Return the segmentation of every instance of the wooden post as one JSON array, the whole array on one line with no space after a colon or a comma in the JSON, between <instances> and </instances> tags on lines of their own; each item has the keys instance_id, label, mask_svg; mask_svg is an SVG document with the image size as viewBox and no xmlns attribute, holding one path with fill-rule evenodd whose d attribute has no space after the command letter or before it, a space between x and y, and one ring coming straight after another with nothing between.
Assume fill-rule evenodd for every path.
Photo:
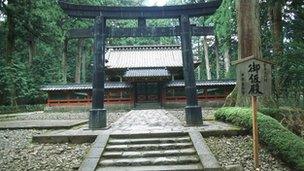
<instances>
[{"instance_id":1,"label":"wooden post","mask_svg":"<svg viewBox=\"0 0 304 171\"><path fill-rule=\"evenodd\" d=\"M181 35L182 56L183 60L183 69L185 84L185 89L187 100L187 105L185 108L186 117L186 121L188 125L201 125L202 123L202 113L201 108L198 104L197 99L197 93L195 77L194 72L193 56L192 47L191 36L190 23L189 16L185 15L181 15L180 19Z\"/></svg>"},{"instance_id":2,"label":"wooden post","mask_svg":"<svg viewBox=\"0 0 304 171\"><path fill-rule=\"evenodd\" d=\"M259 170L259 140L257 120L257 96L252 96L252 108L253 124L252 122L253 126L253 148L254 162L254 166L255 170Z\"/></svg>"},{"instance_id":3,"label":"wooden post","mask_svg":"<svg viewBox=\"0 0 304 171\"><path fill-rule=\"evenodd\" d=\"M257 114L257 110L258 106L257 101L257 96L271 96L271 62L255 58L252 56L233 62L236 64L237 78L237 82L240 84L237 87L237 91L239 95L246 97L249 95L251 96L252 110L253 143L253 148L254 164L255 170L259 170L259 146L258 133Z\"/></svg>"},{"instance_id":4,"label":"wooden post","mask_svg":"<svg viewBox=\"0 0 304 171\"><path fill-rule=\"evenodd\" d=\"M106 20L103 16L99 16L95 18L94 33L94 60L93 67L92 100L92 110L90 111L89 120L89 128L92 129L98 129L103 128L107 126L107 122L106 111L104 108L104 96L105 90L104 92L105 72L105 50L106 36L105 32L106 24Z\"/></svg>"}]
</instances>

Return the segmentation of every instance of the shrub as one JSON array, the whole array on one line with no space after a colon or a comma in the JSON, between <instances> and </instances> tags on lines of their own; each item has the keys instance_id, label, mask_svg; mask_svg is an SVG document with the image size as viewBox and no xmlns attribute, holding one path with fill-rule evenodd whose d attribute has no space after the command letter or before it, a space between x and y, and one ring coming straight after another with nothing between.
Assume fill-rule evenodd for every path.
<instances>
[{"instance_id":1,"label":"shrub","mask_svg":"<svg viewBox=\"0 0 304 171\"><path fill-rule=\"evenodd\" d=\"M43 104L39 104L35 105L26 105L10 106L0 106L0 114L8 114L13 113L26 112L39 111L44 110L45 105Z\"/></svg>"},{"instance_id":2,"label":"shrub","mask_svg":"<svg viewBox=\"0 0 304 171\"><path fill-rule=\"evenodd\" d=\"M271 117L258 112L258 116L257 120L259 128L259 132L260 140L267 145L268 149L281 157L281 159L288 163L296 169L300 170L304 170L304 143L303 139L299 137L284 127L276 120ZM244 127L248 129L252 129L252 116L251 109L247 108L239 108L222 108L218 109L215 113L215 118L223 121L230 122L236 125Z\"/></svg>"},{"instance_id":3,"label":"shrub","mask_svg":"<svg viewBox=\"0 0 304 171\"><path fill-rule=\"evenodd\" d=\"M304 112L302 109L288 108L275 108L277 109L271 108L262 108L258 110L264 114L272 117L281 123L290 130L303 138L304 136Z\"/></svg>"}]
</instances>

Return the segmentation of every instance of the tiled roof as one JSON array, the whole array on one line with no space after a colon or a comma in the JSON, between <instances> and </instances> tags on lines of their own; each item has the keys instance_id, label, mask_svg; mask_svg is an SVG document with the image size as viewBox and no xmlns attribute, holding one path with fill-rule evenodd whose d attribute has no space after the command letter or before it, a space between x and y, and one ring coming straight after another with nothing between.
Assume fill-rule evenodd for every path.
<instances>
[{"instance_id":1,"label":"tiled roof","mask_svg":"<svg viewBox=\"0 0 304 171\"><path fill-rule=\"evenodd\" d=\"M118 68L138 68L161 67L183 67L182 60L182 52L180 46L152 46L129 46L107 47L106 57L107 61L106 65L109 69ZM199 63L198 58L194 58L194 63Z\"/></svg>"},{"instance_id":2,"label":"tiled roof","mask_svg":"<svg viewBox=\"0 0 304 171\"><path fill-rule=\"evenodd\" d=\"M170 75L169 71L165 68L139 68L137 69L130 69L125 72L124 77L128 78L133 77L133 78L136 77L166 77L170 76Z\"/></svg>"},{"instance_id":3,"label":"tiled roof","mask_svg":"<svg viewBox=\"0 0 304 171\"><path fill-rule=\"evenodd\" d=\"M92 84L90 83L86 83L88 84L69 84L45 85L41 86L41 88L40 90L44 91L48 91L65 90L91 90L92 88ZM105 89L114 89L127 88L131 87L131 85L125 82L106 82L105 85Z\"/></svg>"},{"instance_id":4,"label":"tiled roof","mask_svg":"<svg viewBox=\"0 0 304 171\"><path fill-rule=\"evenodd\" d=\"M197 86L211 86L224 85L228 85L226 86L232 85L230 86L236 85L236 81L234 80L203 80L205 81L202 80L198 81L196 83ZM178 80L174 81L170 81L167 85L167 87L184 87L185 85L184 81L182 80Z\"/></svg>"},{"instance_id":5,"label":"tiled roof","mask_svg":"<svg viewBox=\"0 0 304 171\"><path fill-rule=\"evenodd\" d=\"M92 89L92 85L89 83L85 84L71 84L43 85L40 90L44 91L48 91L67 90L90 90ZM211 86L224 85L231 86L236 85L236 81L234 80L210 80L206 81L197 81L196 85L199 86ZM105 89L115 89L126 88L130 88L131 86L129 83L125 82L106 82L105 85ZM167 85L167 87L184 87L185 85L183 80L177 80L175 81L170 81Z\"/></svg>"}]
</instances>

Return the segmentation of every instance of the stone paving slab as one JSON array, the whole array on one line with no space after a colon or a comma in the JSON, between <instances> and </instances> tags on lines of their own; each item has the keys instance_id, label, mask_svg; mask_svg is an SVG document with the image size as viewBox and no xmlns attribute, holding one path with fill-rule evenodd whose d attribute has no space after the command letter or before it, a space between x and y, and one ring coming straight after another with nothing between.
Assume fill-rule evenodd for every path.
<instances>
[{"instance_id":1,"label":"stone paving slab","mask_svg":"<svg viewBox=\"0 0 304 171\"><path fill-rule=\"evenodd\" d=\"M202 166L194 164L190 164L188 165L173 165L165 166L161 165L157 166L141 166L133 167L135 166L123 167L107 167L99 168L95 171L170 171L168 170L177 171L183 171L187 170L189 171L194 170L192 171L202 170Z\"/></svg>"},{"instance_id":2,"label":"stone paving slab","mask_svg":"<svg viewBox=\"0 0 304 171\"><path fill-rule=\"evenodd\" d=\"M16 120L12 121L4 121L0 122L0 129L64 129L69 128L83 124L87 123L89 121L87 120Z\"/></svg>"},{"instance_id":3,"label":"stone paving slab","mask_svg":"<svg viewBox=\"0 0 304 171\"><path fill-rule=\"evenodd\" d=\"M150 132L148 131L165 130L163 129L169 130L173 128L178 129L182 129L183 127L182 123L175 117L171 114L165 110L161 109L154 109L152 110L133 110L129 112L125 115L121 117L118 121L113 124L112 129L115 130L123 132L129 132L138 131L140 131L138 130Z\"/></svg>"},{"instance_id":4,"label":"stone paving slab","mask_svg":"<svg viewBox=\"0 0 304 171\"><path fill-rule=\"evenodd\" d=\"M195 156L165 156L159 157L147 157L133 158L129 158L109 159L105 159L99 162L101 163L98 163L104 167L116 165L114 166L127 166L132 164L134 166L142 166L147 165L151 166L156 165L163 165L161 166L168 165L172 165L173 162L175 165L184 164L184 165L189 164L195 163L199 162L199 158Z\"/></svg>"}]
</instances>

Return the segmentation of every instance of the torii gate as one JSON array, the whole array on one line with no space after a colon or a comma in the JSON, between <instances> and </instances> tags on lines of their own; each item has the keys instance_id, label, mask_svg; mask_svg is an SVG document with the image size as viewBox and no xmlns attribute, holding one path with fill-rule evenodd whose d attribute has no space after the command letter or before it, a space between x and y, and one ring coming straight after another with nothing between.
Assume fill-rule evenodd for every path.
<instances>
[{"instance_id":1,"label":"torii gate","mask_svg":"<svg viewBox=\"0 0 304 171\"><path fill-rule=\"evenodd\" d=\"M210 27L202 27L190 25L189 17L195 17L211 15L217 10L221 3L221 0L215 0L215 1L193 4L172 6L154 7L116 7L102 6L80 5L71 4L63 1L58 1L61 7L70 17L85 18L91 18L96 20L93 28L85 29L76 29L70 30L70 38L85 38L94 37L94 53L92 102L92 108L89 117L89 129L99 129L107 126L106 110L104 108L105 57L105 43L107 38L112 37L116 38L121 37L149 37L172 36L181 36L181 41L183 64L183 71L185 83L185 90L187 99L187 103L185 109L187 125L202 125L202 115L201 108L198 104L197 99L197 92L194 72L191 36L204 36L213 34L213 29ZM106 26L106 19L138 19L138 28L111 28ZM160 19L162 18L178 18L180 26L174 27L146 27L146 19Z\"/></svg>"}]
</instances>

